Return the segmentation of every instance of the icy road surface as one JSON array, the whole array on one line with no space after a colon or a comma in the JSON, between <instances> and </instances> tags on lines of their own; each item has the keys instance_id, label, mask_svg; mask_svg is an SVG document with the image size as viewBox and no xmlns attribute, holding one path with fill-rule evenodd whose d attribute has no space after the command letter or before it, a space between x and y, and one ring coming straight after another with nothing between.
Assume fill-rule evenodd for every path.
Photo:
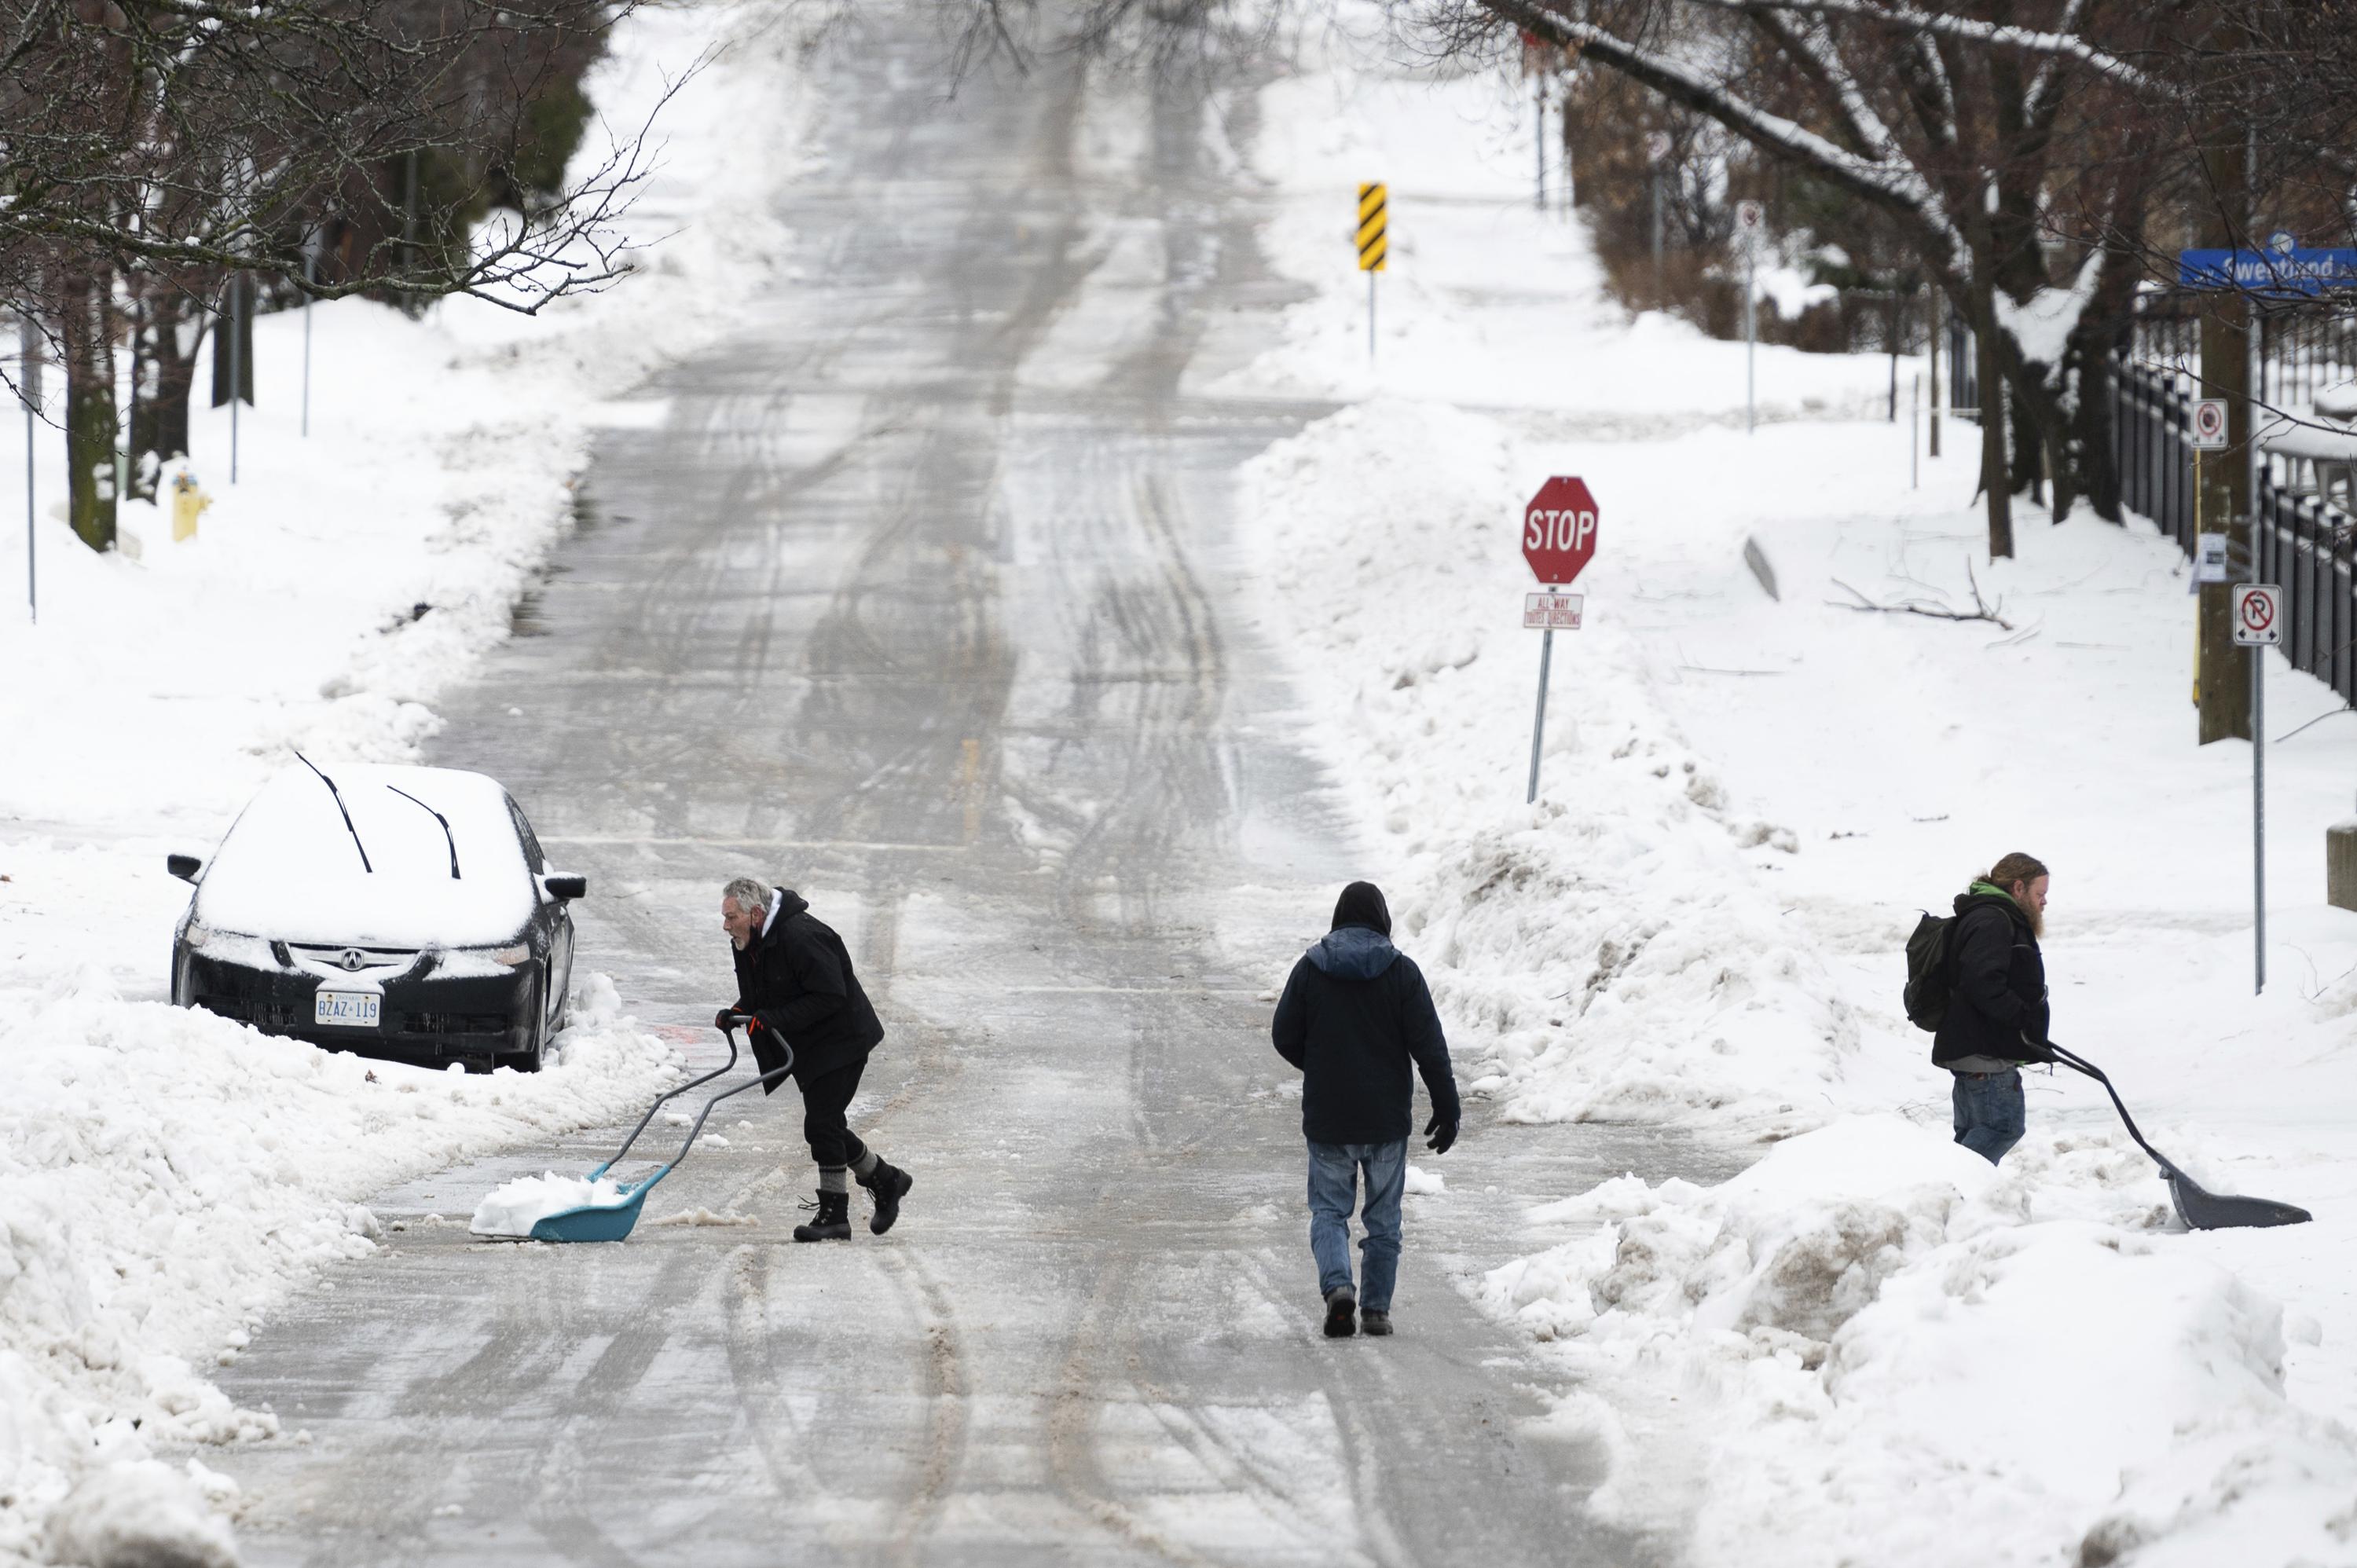
<instances>
[{"instance_id":1,"label":"icy road surface","mask_svg":"<svg viewBox=\"0 0 2357 1568\"><path fill-rule=\"evenodd\" d=\"M1523 1208L1625 1170L1712 1178L1741 1163L1630 1131L1494 1126L1479 1102L1434 1194L1412 1197L1394 1339L1322 1341L1306 1241L1296 1082L1266 1045L1266 999L1358 864L1336 797L1292 740L1283 667L1238 611L1230 493L1236 465L1318 410L1204 398L1196 389L1261 347L1283 292L1256 257L1254 198L1203 99L1084 84L1066 63L970 87L946 107L921 27L872 30L832 66L824 164L795 189L781 280L734 341L650 386L647 420L602 442L578 534L479 684L454 704L432 761L490 770L528 801L556 865L590 875L579 950L704 1063L718 1059L709 1015L732 992L716 890L742 871L793 884L845 935L888 1027L853 1122L917 1179L898 1231L845 1244L795 1246L787 1234L812 1178L795 1097L732 1101L624 1246L522 1247L470 1240L463 1218L503 1179L603 1160L620 1132L532 1147L385 1195L388 1248L288 1308L220 1380L239 1402L274 1406L293 1437L216 1458L246 1489L243 1550L253 1563L1632 1563L1649 1554L1580 1522L1598 1456L1535 1429L1543 1369L1466 1302L1456 1278L1523 1251ZM667 1157L682 1133L659 1118L647 1153ZM757 1224L652 1223L701 1209Z\"/></svg>"}]
</instances>

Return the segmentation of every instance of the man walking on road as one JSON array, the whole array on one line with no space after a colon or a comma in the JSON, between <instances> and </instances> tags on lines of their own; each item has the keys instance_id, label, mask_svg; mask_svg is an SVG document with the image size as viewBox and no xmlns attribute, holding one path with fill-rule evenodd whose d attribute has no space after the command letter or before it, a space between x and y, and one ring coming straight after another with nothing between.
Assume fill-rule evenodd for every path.
<instances>
[{"instance_id":1,"label":"man walking on road","mask_svg":"<svg viewBox=\"0 0 2357 1568\"><path fill-rule=\"evenodd\" d=\"M1949 1001L1934 1037L1932 1061L1953 1073L1953 1140L1995 1164L2025 1134L2026 1112L2018 1064L2053 1060L2048 1050L2049 1007L2040 939L2050 879L2047 866L2026 854L2007 854L1953 902L1957 922L1948 935Z\"/></svg>"},{"instance_id":2,"label":"man walking on road","mask_svg":"<svg viewBox=\"0 0 2357 1568\"><path fill-rule=\"evenodd\" d=\"M808 902L793 892L742 876L726 884L722 899L723 924L731 940L739 995L732 1012L757 1015L750 1036L757 1062L766 1076L783 1063L766 1030L775 1029L793 1049L791 1074L805 1100L804 1133L820 1173L815 1219L792 1231L797 1242L850 1239L848 1177L870 1190L875 1208L869 1228L877 1236L890 1230L913 1180L908 1172L888 1165L847 1127L846 1114L869 1054L884 1034L838 934L810 914ZM730 1012L723 1011L716 1024L727 1028Z\"/></svg>"},{"instance_id":3,"label":"man walking on road","mask_svg":"<svg viewBox=\"0 0 2357 1568\"><path fill-rule=\"evenodd\" d=\"M1303 1127L1308 1141L1310 1239L1325 1304L1324 1332L1329 1337L1351 1337L1361 1322L1368 1336L1389 1336L1391 1305L1401 1248L1401 1209L1413 1101L1410 1063L1422 1074L1432 1108L1426 1147L1442 1155L1457 1139L1461 1112L1444 1036L1426 983L1415 963L1391 945L1388 908L1378 887L1354 881L1340 896L1329 933L1297 961L1275 1012L1271 1034L1278 1054L1304 1073ZM1364 1178L1362 1275L1354 1294L1349 1248L1349 1221Z\"/></svg>"}]
</instances>

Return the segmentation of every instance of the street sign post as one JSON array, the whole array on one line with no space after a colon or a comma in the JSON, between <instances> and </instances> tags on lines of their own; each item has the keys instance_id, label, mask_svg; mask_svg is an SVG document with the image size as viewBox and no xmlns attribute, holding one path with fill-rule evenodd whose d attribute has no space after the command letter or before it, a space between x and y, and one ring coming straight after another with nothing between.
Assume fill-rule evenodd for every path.
<instances>
[{"instance_id":1,"label":"street sign post","mask_svg":"<svg viewBox=\"0 0 2357 1568\"><path fill-rule=\"evenodd\" d=\"M1751 434L1756 426L1755 399L1756 318L1755 277L1758 245L1764 232L1764 208L1760 201L1746 199L1736 204L1736 236L1744 252L1745 279L1744 317L1747 349L1747 435Z\"/></svg>"},{"instance_id":2,"label":"street sign post","mask_svg":"<svg viewBox=\"0 0 2357 1568\"><path fill-rule=\"evenodd\" d=\"M2312 298L2330 292L2357 288L2357 248L2276 248L2271 245L2264 249L2190 249L2179 252L2179 287L2187 289L2230 290L2278 298Z\"/></svg>"},{"instance_id":3,"label":"street sign post","mask_svg":"<svg viewBox=\"0 0 2357 1568\"><path fill-rule=\"evenodd\" d=\"M1584 606L1584 596L1576 594L1526 593L1523 625L1525 629L1552 630L1555 629L1580 630Z\"/></svg>"},{"instance_id":4,"label":"street sign post","mask_svg":"<svg viewBox=\"0 0 2357 1568\"><path fill-rule=\"evenodd\" d=\"M2205 398L2194 401L2191 413L2190 445L2196 452L2223 451L2228 445L2228 401L2222 398Z\"/></svg>"},{"instance_id":5,"label":"street sign post","mask_svg":"<svg viewBox=\"0 0 2357 1568\"><path fill-rule=\"evenodd\" d=\"M2265 649L2281 644L2282 590L2278 585L2244 583L2233 585L2232 606L2234 643L2251 649L2255 908L2255 993L2263 993L2266 979L2264 785L2264 683Z\"/></svg>"},{"instance_id":6,"label":"street sign post","mask_svg":"<svg viewBox=\"0 0 2357 1568\"><path fill-rule=\"evenodd\" d=\"M1369 338L1371 364L1376 355L1376 274L1386 269L1387 252L1387 187L1382 182L1369 182L1359 185L1356 242L1359 268L1368 275Z\"/></svg>"},{"instance_id":7,"label":"street sign post","mask_svg":"<svg viewBox=\"0 0 2357 1568\"><path fill-rule=\"evenodd\" d=\"M1583 478L1558 476L1549 478L1525 505L1522 540L1523 553L1541 584L1554 590L1572 583L1594 557L1599 510ZM1579 630L1584 610L1584 596L1552 592L1526 595L1523 626L1543 630L1542 656L1526 804L1534 801L1539 777L1553 638L1555 629Z\"/></svg>"}]
</instances>

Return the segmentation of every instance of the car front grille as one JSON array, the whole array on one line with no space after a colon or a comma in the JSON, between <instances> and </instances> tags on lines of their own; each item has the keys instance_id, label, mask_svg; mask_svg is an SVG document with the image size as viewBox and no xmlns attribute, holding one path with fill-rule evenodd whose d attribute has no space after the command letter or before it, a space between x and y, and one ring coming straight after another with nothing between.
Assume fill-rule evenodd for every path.
<instances>
[{"instance_id":1,"label":"car front grille","mask_svg":"<svg viewBox=\"0 0 2357 1568\"><path fill-rule=\"evenodd\" d=\"M407 1034L438 1036L466 1036L505 1035L511 1026L511 1015L505 1013L413 1013L400 1015L400 1031Z\"/></svg>"},{"instance_id":2,"label":"car front grille","mask_svg":"<svg viewBox=\"0 0 2357 1568\"><path fill-rule=\"evenodd\" d=\"M367 977L382 980L407 972L415 962L419 950L348 947L319 944L288 943L288 948L297 966L331 980L340 977Z\"/></svg>"}]
</instances>

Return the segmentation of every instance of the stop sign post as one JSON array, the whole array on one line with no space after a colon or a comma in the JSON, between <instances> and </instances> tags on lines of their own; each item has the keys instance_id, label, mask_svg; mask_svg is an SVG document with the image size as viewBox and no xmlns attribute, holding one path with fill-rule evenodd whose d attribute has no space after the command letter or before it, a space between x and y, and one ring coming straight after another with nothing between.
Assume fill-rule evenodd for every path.
<instances>
[{"instance_id":1,"label":"stop sign post","mask_svg":"<svg viewBox=\"0 0 2357 1568\"><path fill-rule=\"evenodd\" d=\"M1597 546L1598 507L1587 484L1577 477L1549 478L1526 505L1523 516L1522 550L1541 585L1556 589L1573 583L1592 559ZM1538 783L1553 637L1559 617L1549 616L1544 626L1526 804L1534 801ZM1567 629L1577 629L1576 618Z\"/></svg>"}]
</instances>

